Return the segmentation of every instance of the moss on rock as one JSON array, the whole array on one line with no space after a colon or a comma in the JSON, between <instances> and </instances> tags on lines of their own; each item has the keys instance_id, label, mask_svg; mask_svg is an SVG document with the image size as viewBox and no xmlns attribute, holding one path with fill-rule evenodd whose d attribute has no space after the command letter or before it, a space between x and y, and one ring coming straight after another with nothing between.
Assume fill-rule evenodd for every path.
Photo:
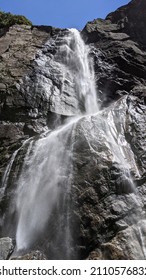
<instances>
[{"instance_id":1,"label":"moss on rock","mask_svg":"<svg viewBox=\"0 0 146 280\"><path fill-rule=\"evenodd\" d=\"M10 13L7 13L0 11L0 28L7 27L9 27L13 25L18 24L32 25L32 22L25 17L21 15L14 15Z\"/></svg>"}]
</instances>

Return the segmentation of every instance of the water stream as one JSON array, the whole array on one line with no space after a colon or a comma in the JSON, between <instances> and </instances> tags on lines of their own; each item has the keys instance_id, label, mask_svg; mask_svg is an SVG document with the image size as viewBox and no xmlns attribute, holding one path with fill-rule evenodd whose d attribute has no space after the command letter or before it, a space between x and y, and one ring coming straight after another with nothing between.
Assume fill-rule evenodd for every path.
<instances>
[{"instance_id":1,"label":"water stream","mask_svg":"<svg viewBox=\"0 0 146 280\"><path fill-rule=\"evenodd\" d=\"M64 81L67 79L69 84L71 82L77 97L78 103L76 117L72 118L68 123L57 129L51 132L45 138L37 140L31 150L31 156L28 155L25 159L24 163L18 183L16 206L18 215L18 223L16 235L17 249L20 250L30 247L36 238L41 235L51 217L53 209L58 204L59 217L55 219L58 224L58 230L57 235L52 239L56 239L55 243L62 241L62 248L63 254L66 259L70 258L71 239L72 240L69 223L69 215L70 201L69 199L72 176L72 158L73 128L82 116L81 111L85 114L94 113L98 111L98 107L94 79L94 73L92 64L89 58L89 48L84 43L77 30L71 29L68 33L62 40L54 59L59 63L62 68ZM65 84L63 81L63 86L62 91L65 91ZM80 105L82 100L82 107Z\"/></svg>"},{"instance_id":2,"label":"water stream","mask_svg":"<svg viewBox=\"0 0 146 280\"><path fill-rule=\"evenodd\" d=\"M62 126L58 127L53 131L49 132L46 136L35 141L31 141L25 157L21 173L17 182L16 203L17 220L16 239L17 251L25 250L31 247L41 236L46 228L50 237L49 251L53 251L53 258L68 259L72 258L73 240L70 224L71 223L70 216L71 201L70 197L71 193L72 175L72 168L73 146L75 134L75 128L78 122L83 118L89 117L93 115L97 117L101 126L99 129L103 134L107 142L107 146L113 156L113 161L118 163L123 171L123 177L129 180L129 184L131 188L131 192L135 191L135 187L129 171L129 166L126 159L127 153L123 139L118 135L123 135L123 127L119 128L116 127L114 117L110 112L106 116L106 120L99 112L97 97L97 90L95 85L93 63L89 55L90 49L84 43L78 31L71 28L63 38L57 38L59 43L57 51L54 57L54 63L57 63L62 70L62 76L63 78L61 91L66 93L70 86L76 97L77 101L76 112L75 116ZM17 154L17 150L13 155L11 160L6 170L3 181L3 185L6 185L10 170ZM49 232L49 223L52 227L52 220L57 227L57 232L55 227ZM40 60L37 64L41 65ZM53 244L51 242L52 238Z\"/></svg>"}]
</instances>

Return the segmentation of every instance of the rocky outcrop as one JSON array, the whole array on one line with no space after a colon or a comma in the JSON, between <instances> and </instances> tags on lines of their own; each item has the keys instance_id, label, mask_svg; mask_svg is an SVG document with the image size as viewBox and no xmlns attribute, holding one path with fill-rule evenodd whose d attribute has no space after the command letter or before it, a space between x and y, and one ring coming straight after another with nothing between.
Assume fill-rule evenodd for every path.
<instances>
[{"instance_id":1,"label":"rocky outcrop","mask_svg":"<svg viewBox=\"0 0 146 280\"><path fill-rule=\"evenodd\" d=\"M1 156L1 160L0 162L1 168L5 167L6 162L10 157L14 150L18 148L26 138L44 131L46 126L46 118L44 118L45 112L41 111L38 115L38 110L33 102L33 97L31 103L29 96L24 95L23 91L19 91L19 86L22 82L22 78L32 71L33 67L33 62L37 56L38 50L42 48L42 46L54 33L58 33L58 30L51 27L39 26L41 27L34 27L23 25L15 25L6 29L0 40L0 73L1 71L0 80L0 136ZM40 96L38 101L44 97ZM0 172L1 173L3 169Z\"/></svg>"},{"instance_id":2,"label":"rocky outcrop","mask_svg":"<svg viewBox=\"0 0 146 280\"><path fill-rule=\"evenodd\" d=\"M146 83L146 72L145 65L146 61L145 40L144 38L145 34L145 21L144 12L146 9L145 1L138 1L133 0L127 5L110 14L105 20L97 19L87 24L82 32L83 36L88 44L90 44L93 48L92 52L95 64L97 85L100 93L99 95L104 104L105 105L113 100L118 98L122 95L127 94L136 86L144 86ZM125 21L126 16L128 17L127 24L125 28L120 23ZM146 92L141 92L143 98ZM143 28L139 28L140 24L142 24ZM140 36L144 37L142 38L140 43ZM134 15L138 13L138 17Z\"/></svg>"},{"instance_id":3,"label":"rocky outcrop","mask_svg":"<svg viewBox=\"0 0 146 280\"><path fill-rule=\"evenodd\" d=\"M89 259L145 259L146 235L146 150L145 142L146 136L145 124L146 120L145 116L146 108L146 39L145 30L146 26L145 17L146 5L145 0L133 0L127 5L108 15L105 20L97 19L87 24L81 33L84 39L91 49L90 54L94 62L96 83L101 112L93 116L86 116L80 119L73 129L73 138L72 153L73 163L72 170L73 174L71 190L70 228L74 240L72 258ZM67 30L55 29L51 27L37 27L13 25L15 26L0 29L0 152L0 175L1 179L0 201L0 226L1 236L10 236L14 238L15 225L17 219L11 199L15 194L16 180L19 176L23 161L32 136L34 145L39 136L43 137L48 131L61 124L74 115L77 109L78 101L73 88L72 63L65 69L65 59L68 51L63 47ZM53 258L54 242L58 228L53 224L56 213L55 209L41 241L37 240L28 253L18 259L38 259ZM1 259L6 259L10 257L11 246L2 250L8 240L2 239ZM63 239L59 240L55 249L58 254ZM84 111L82 100L79 100L79 108ZM48 231L51 237L52 243L47 239ZM67 78L63 82L63 73L67 74ZM70 44L74 47L75 41L71 40ZM11 209L11 217L8 217L9 209ZM59 55L60 46L63 46Z\"/></svg>"},{"instance_id":4,"label":"rocky outcrop","mask_svg":"<svg viewBox=\"0 0 146 280\"><path fill-rule=\"evenodd\" d=\"M145 16L146 4L144 0L132 0L126 5L121 7L107 16L105 20L99 19L94 20L93 22L89 22L86 26L85 29L90 29L91 26L92 31L90 34L90 38L95 41L102 36L106 38L110 37L110 35L113 40L119 39L118 38L123 41L128 39L128 37L139 44L141 48L145 48L146 46L146 39L145 30L146 20ZM95 25L98 30L97 34L95 35L96 30ZM116 33L122 33L120 34L114 34Z\"/></svg>"},{"instance_id":5,"label":"rocky outcrop","mask_svg":"<svg viewBox=\"0 0 146 280\"><path fill-rule=\"evenodd\" d=\"M114 12L110 14L106 17L106 20L110 20L112 23L116 23L124 33L128 34L132 40L139 43L142 48L145 48L146 46L146 36L145 32L146 20L145 14L146 6L146 2L142 0L132 0L129 4L122 7L118 9Z\"/></svg>"}]
</instances>

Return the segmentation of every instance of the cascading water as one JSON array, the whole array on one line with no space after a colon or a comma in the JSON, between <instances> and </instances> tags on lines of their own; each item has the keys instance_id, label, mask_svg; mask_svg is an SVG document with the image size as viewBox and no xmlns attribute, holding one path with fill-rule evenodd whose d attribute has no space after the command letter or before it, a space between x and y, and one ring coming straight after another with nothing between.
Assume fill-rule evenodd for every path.
<instances>
[{"instance_id":1,"label":"cascading water","mask_svg":"<svg viewBox=\"0 0 146 280\"><path fill-rule=\"evenodd\" d=\"M70 81L70 77L73 84L73 88L78 100L78 107L76 113L80 112L80 106L82 113L91 114L96 113L98 110L96 91L94 75L93 64L89 56L89 50L88 46L86 46L81 38L80 33L75 29L70 29L70 33L63 39L65 43L60 46L59 51L56 56L56 60L58 60L64 64L63 71L64 81L69 77L69 83ZM63 91L66 83L63 82Z\"/></svg>"},{"instance_id":2,"label":"cascading water","mask_svg":"<svg viewBox=\"0 0 146 280\"><path fill-rule=\"evenodd\" d=\"M37 140L31 151L31 155L28 154L25 159L21 174L18 183L16 206L18 215L18 223L16 235L17 250L28 249L41 234L51 219L53 219L52 214L55 208L58 208L58 215L53 223L58 222L58 232L53 237L55 243L54 247L54 251L56 250L58 256L54 258L64 258L68 259L71 258L70 254L72 238L70 230L69 219L70 197L70 190L72 175L72 167L71 160L72 156L73 128L77 120L73 118L70 122L50 133L45 138ZM59 63L62 68L64 80L68 79L68 83L72 83L76 95L79 102L77 108L77 116L82 110L84 114L97 112L98 108L94 80L94 73L92 64L88 57L89 53L89 49L84 43L77 30L71 29L64 38L55 56L55 60ZM63 81L62 91L66 90ZM59 246L60 240L63 245Z\"/></svg>"},{"instance_id":3,"label":"cascading water","mask_svg":"<svg viewBox=\"0 0 146 280\"><path fill-rule=\"evenodd\" d=\"M124 142L124 127L115 124L115 118L120 119L120 114L114 117L113 109L106 110L100 113L98 108L97 99L97 92L94 77L93 63L89 56L89 47L85 45L78 31L74 29L70 29L63 38L58 36L56 41L56 45L58 44L57 50L54 56L53 61L46 57L42 60L41 54L37 61L37 65L43 70L46 63L60 77L62 86L56 100L62 104L66 104L65 95L72 95L75 97L74 104L74 110L70 106L70 111L65 108L67 115L75 115L68 122L52 131L48 131L47 135L37 140L31 140L24 161L20 175L17 182L16 201L17 222L16 235L17 252L30 249L40 239L42 235L49 240L48 256L55 259L68 259L77 258L75 253L73 232L71 218L71 209L72 205L71 190L73 175L73 165L72 161L76 130L76 126L86 119L92 124L92 118L96 118L98 122L99 137L105 144L106 149L108 150L113 162L118 164L122 174L120 180L127 180L132 192L136 190L129 171L130 166L128 164L127 157L131 157L130 161L133 163L133 168L139 177L138 171L135 164L133 155L128 152ZM84 131L84 135L87 139L91 152L93 148L89 143L86 131ZM55 96L52 95L50 99L53 105ZM46 91L47 87L45 83L45 77L43 85ZM7 176L7 171L11 166L11 162L6 171ZM16 154L11 158L14 161ZM141 234L140 239L143 241Z\"/></svg>"},{"instance_id":4,"label":"cascading water","mask_svg":"<svg viewBox=\"0 0 146 280\"><path fill-rule=\"evenodd\" d=\"M8 181L10 172L11 172L11 169L14 161L19 150L19 149L15 151L12 156L8 165L7 166L2 179L1 194L2 195L3 195L7 186Z\"/></svg>"},{"instance_id":5,"label":"cascading water","mask_svg":"<svg viewBox=\"0 0 146 280\"><path fill-rule=\"evenodd\" d=\"M60 196L64 195L64 200L69 190L70 182L70 177L69 172L71 168L70 163L71 158L71 154L70 139L72 130L67 126L60 129L51 133L46 137L37 141L33 147L31 151L31 156L28 154L25 160L23 168L18 182L17 201L18 220L18 224L16 236L17 246L18 250L28 248L34 241L38 236L44 229L51 215L54 205L59 203Z\"/></svg>"}]
</instances>

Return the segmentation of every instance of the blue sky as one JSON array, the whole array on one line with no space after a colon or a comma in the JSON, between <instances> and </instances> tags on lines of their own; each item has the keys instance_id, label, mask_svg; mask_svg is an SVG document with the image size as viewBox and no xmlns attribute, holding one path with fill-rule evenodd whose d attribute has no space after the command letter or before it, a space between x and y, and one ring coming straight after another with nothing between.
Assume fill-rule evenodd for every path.
<instances>
[{"instance_id":1,"label":"blue sky","mask_svg":"<svg viewBox=\"0 0 146 280\"><path fill-rule=\"evenodd\" d=\"M0 10L7 12L10 12L16 14L21 14L25 16L31 20L34 25L49 25L62 28L69 28L73 27L78 29L82 29L88 21L90 21L96 18L104 18L109 12L113 11L119 7L126 4L130 2L130 0L0 0Z\"/></svg>"}]
</instances>

